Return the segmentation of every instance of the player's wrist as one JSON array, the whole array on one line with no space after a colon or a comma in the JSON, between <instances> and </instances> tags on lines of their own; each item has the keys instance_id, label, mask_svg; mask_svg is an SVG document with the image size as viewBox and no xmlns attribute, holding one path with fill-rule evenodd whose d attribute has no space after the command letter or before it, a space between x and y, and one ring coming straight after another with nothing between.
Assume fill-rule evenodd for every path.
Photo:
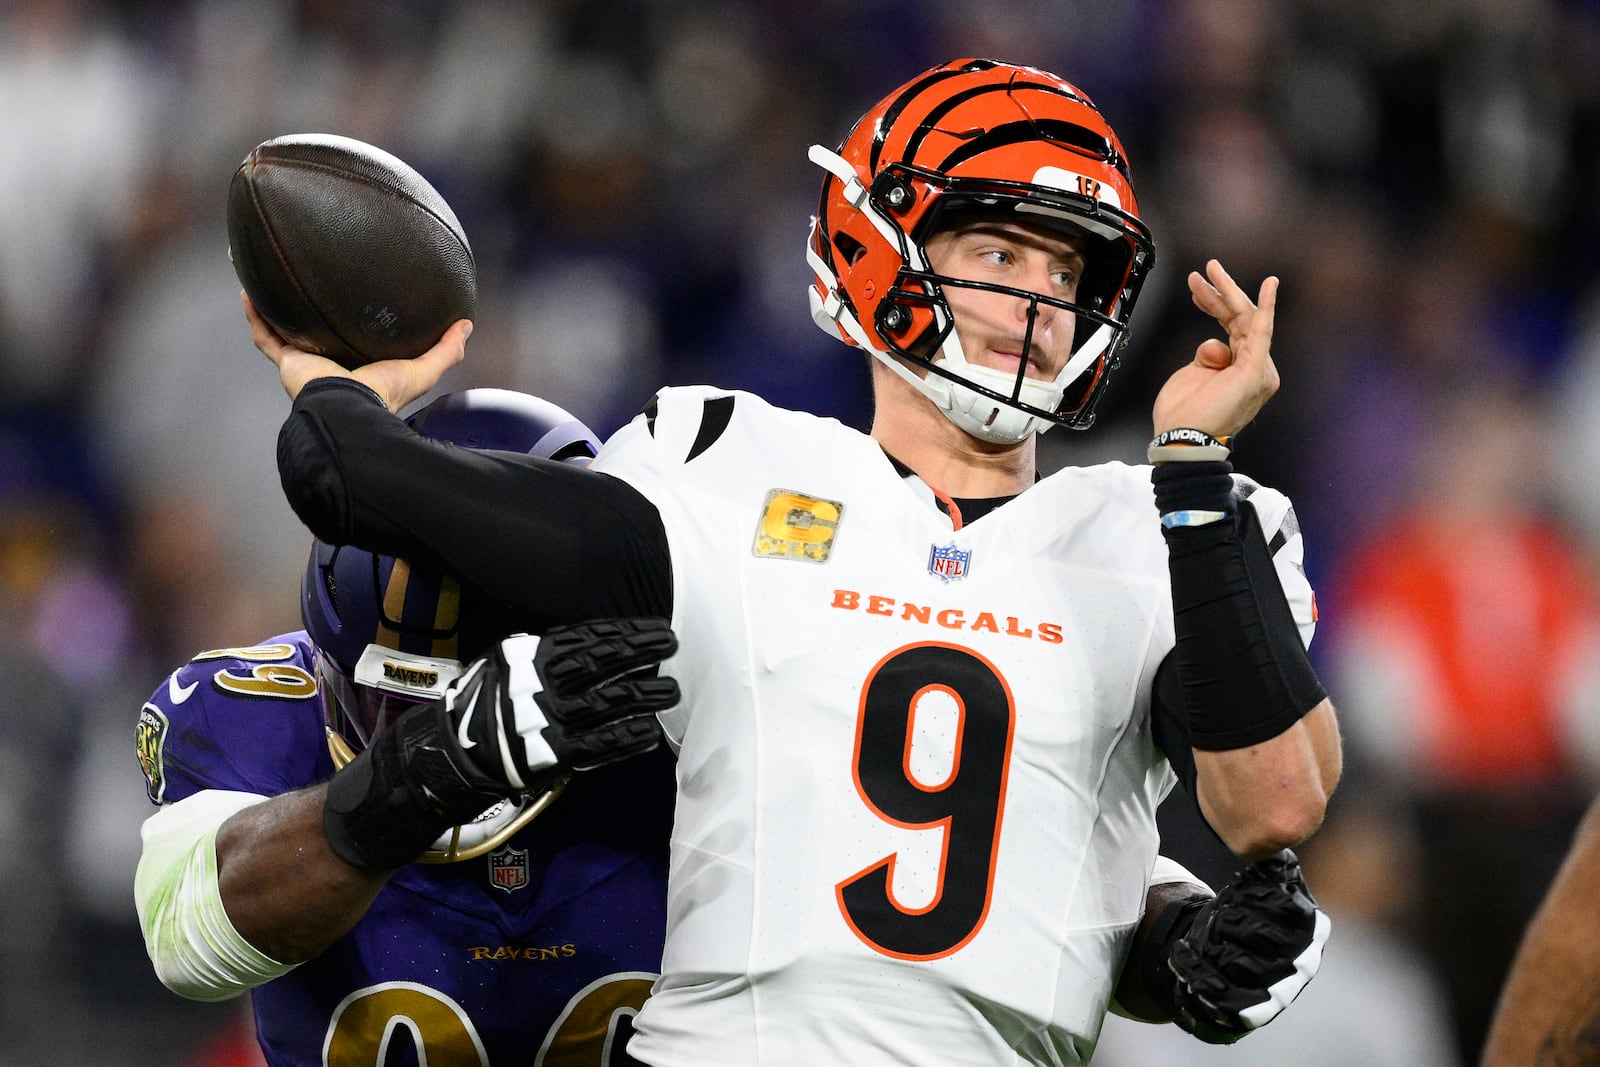
<instances>
[{"instance_id":1,"label":"player's wrist","mask_svg":"<svg viewBox=\"0 0 1600 1067\"><path fill-rule=\"evenodd\" d=\"M374 739L371 745L329 780L323 815L324 834L335 854L358 869L391 870L416 860L443 832L474 819L505 793L464 759L456 739L439 726L444 719L435 703L412 709Z\"/></svg>"},{"instance_id":2,"label":"player's wrist","mask_svg":"<svg viewBox=\"0 0 1600 1067\"><path fill-rule=\"evenodd\" d=\"M1231 465L1223 459L1203 462L1161 463L1152 468L1152 483L1157 511L1170 544L1177 532L1189 528L1223 524L1229 528L1236 509Z\"/></svg>"},{"instance_id":3,"label":"player's wrist","mask_svg":"<svg viewBox=\"0 0 1600 1067\"><path fill-rule=\"evenodd\" d=\"M312 396L330 390L354 390L370 397L375 404L386 407L383 397L369 385L336 364L324 360L315 365L321 369L303 380L294 400L299 401L303 398L309 401ZM324 363L328 364L331 368L323 367Z\"/></svg>"},{"instance_id":4,"label":"player's wrist","mask_svg":"<svg viewBox=\"0 0 1600 1067\"><path fill-rule=\"evenodd\" d=\"M1135 963L1146 994L1168 1021L1177 1021L1183 1013L1180 1001L1181 990L1178 977L1170 962L1173 945L1188 933L1204 907L1214 896L1197 888L1192 894L1168 903L1151 925L1140 947L1140 954Z\"/></svg>"}]
</instances>

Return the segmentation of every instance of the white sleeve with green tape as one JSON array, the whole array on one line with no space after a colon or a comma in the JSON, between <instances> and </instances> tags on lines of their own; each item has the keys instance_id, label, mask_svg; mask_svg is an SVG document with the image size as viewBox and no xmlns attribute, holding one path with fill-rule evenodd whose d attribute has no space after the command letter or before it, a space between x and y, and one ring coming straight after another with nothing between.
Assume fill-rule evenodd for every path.
<instances>
[{"instance_id":1,"label":"white sleeve with green tape","mask_svg":"<svg viewBox=\"0 0 1600 1067\"><path fill-rule=\"evenodd\" d=\"M163 986L188 999L210 1002L230 999L294 969L292 964L281 964L258 951L237 932L227 915L220 895L215 842L218 829L232 814L269 799L258 794L209 789L162 808L143 823L142 850L135 878L135 902L148 954Z\"/></svg>"}]
</instances>

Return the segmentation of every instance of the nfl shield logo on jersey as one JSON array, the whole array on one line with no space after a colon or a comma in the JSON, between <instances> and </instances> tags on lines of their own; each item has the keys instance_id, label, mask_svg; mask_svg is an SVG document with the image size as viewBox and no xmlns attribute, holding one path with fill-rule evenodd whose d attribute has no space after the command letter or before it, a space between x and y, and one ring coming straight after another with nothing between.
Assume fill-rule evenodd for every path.
<instances>
[{"instance_id":1,"label":"nfl shield logo on jersey","mask_svg":"<svg viewBox=\"0 0 1600 1067\"><path fill-rule=\"evenodd\" d=\"M516 849L507 845L490 853L489 858L490 881L492 885L508 894L527 885L529 880L528 850Z\"/></svg>"},{"instance_id":2,"label":"nfl shield logo on jersey","mask_svg":"<svg viewBox=\"0 0 1600 1067\"><path fill-rule=\"evenodd\" d=\"M970 566L971 550L960 550L954 542L944 546L932 546L928 566L929 573L946 583L960 579L966 576Z\"/></svg>"}]
</instances>

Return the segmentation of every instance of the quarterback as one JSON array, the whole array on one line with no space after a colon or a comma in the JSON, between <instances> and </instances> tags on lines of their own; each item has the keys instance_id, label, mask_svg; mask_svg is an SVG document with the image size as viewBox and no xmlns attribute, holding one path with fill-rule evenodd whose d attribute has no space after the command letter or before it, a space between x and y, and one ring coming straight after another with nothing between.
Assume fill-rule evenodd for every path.
<instances>
[{"instance_id":1,"label":"quarterback","mask_svg":"<svg viewBox=\"0 0 1600 1067\"><path fill-rule=\"evenodd\" d=\"M1278 388L1270 348L1277 279L1252 300L1214 260L1188 278L1193 300L1227 335L1204 343L1155 398L1149 464L1108 463L1036 477L1035 435L1056 426L1086 428L1126 339L1130 313L1156 255L1118 138L1082 90L1041 69L963 59L923 73L873 106L837 148L810 150L825 178L807 252L816 323L873 358L874 414L870 435L745 394L701 387L665 389L603 448L591 471L474 461L433 445L392 415L460 360L470 324L459 324L427 355L347 370L287 345L245 304L256 344L276 365L294 405L279 440L280 473L295 511L325 541L415 549L544 626L615 614L670 617L680 648L663 666L684 699L658 717L679 762L662 975L637 1019L631 1054L658 1067L716 1064L1084 1064L1109 1007L1177 1022L1208 1040L1231 1040L1274 1017L1313 970L1328 928L1284 852L1317 829L1341 768L1334 711L1305 654L1314 618L1298 526L1286 497L1232 473L1229 443ZM1188 966L1229 933L1220 908L1193 901L1140 928L1157 859L1156 805L1182 778L1214 831L1253 867L1240 894L1284 903L1287 951L1243 993Z\"/></svg>"}]
</instances>

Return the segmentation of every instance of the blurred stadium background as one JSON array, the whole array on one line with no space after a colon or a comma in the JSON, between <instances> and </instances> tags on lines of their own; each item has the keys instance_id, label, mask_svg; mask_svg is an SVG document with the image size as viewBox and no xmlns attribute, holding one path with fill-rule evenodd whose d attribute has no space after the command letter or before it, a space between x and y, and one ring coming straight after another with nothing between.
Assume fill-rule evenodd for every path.
<instances>
[{"instance_id":1,"label":"blurred stadium background","mask_svg":"<svg viewBox=\"0 0 1600 1067\"><path fill-rule=\"evenodd\" d=\"M419 0L0 0L0 621L0 677L9 700L0 724L0 1066L198 1064L245 1009L181 1002L149 974L129 889L147 801L131 743L139 705L168 672L201 649L249 643L298 626L296 588L309 538L281 500L272 449L287 402L243 326L222 221L228 177L251 146L283 132L338 132L384 146L424 172L457 209L479 259L481 304L468 359L446 385L504 385L547 395L609 434L663 384L710 381L863 424L868 405L863 361L808 322L802 244L821 174L804 159L809 143L837 144L856 115L895 83L951 57L988 56L1043 65L1088 90L1126 141L1160 263L1134 317L1134 340L1094 432L1046 436L1047 464L1142 456L1154 390L1207 333L1182 279L1214 255L1251 289L1269 272L1284 278L1275 350L1284 388L1237 446L1238 467L1296 499L1323 618L1313 653L1345 717L1350 773L1305 863L1336 924L1325 972L1284 1020L1229 1052L1225 1063L1470 1064L1514 943L1600 776L1600 614L1594 576L1600 545L1600 5L1590 0L567 0L430 3ZM1210 1051L1113 1024L1097 1064L1211 1064Z\"/></svg>"}]
</instances>

